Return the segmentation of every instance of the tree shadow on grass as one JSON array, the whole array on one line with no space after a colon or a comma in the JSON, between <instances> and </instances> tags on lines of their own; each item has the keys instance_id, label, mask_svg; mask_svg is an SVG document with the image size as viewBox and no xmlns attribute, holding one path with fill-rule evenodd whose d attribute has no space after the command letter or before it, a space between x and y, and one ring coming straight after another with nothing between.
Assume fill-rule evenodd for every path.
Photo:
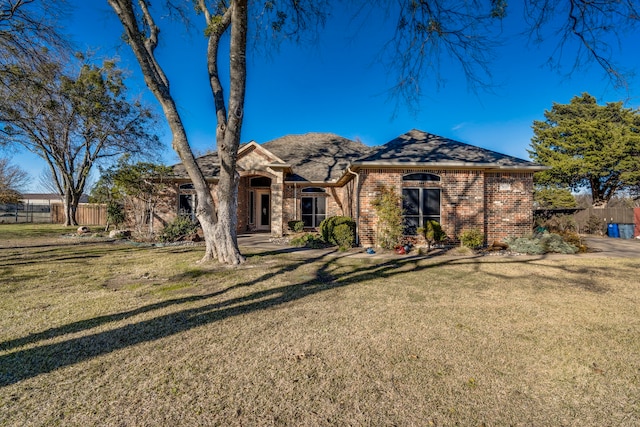
<instances>
[{"instance_id":1,"label":"tree shadow on grass","mask_svg":"<svg viewBox=\"0 0 640 427\"><path fill-rule=\"evenodd\" d=\"M103 243L87 243L83 242L76 245L69 245L53 247L49 249L31 250L27 258L22 253L13 253L9 255L4 255L0 249L0 267L8 267L20 265L29 265L38 264L42 262L67 261L76 261L80 262L90 258L98 258L113 253L123 253L143 250L140 248L132 247L128 248L124 248L116 246L107 246ZM83 248L81 251L76 248L81 245ZM38 246L38 248L43 248L47 246ZM27 249L32 249L32 246Z\"/></svg>"},{"instance_id":2,"label":"tree shadow on grass","mask_svg":"<svg viewBox=\"0 0 640 427\"><path fill-rule=\"evenodd\" d=\"M5 386L131 346L168 337L190 329L232 317L265 310L329 290L356 284L373 278L385 279L411 271L425 271L447 265L477 264L478 260L474 258L447 258L426 260L422 257L408 257L383 261L379 263L359 266L346 273L336 274L333 267L339 267L340 257L330 253L321 253L317 257L296 260L251 280L239 283L212 293L173 299L145 306L132 310L73 323L13 340L0 343L0 350L6 351L61 336L87 331L107 323L126 320L137 315L173 306L184 308L170 314L159 314L153 318L80 337L70 338L59 343L45 344L0 356L0 387ZM300 282L247 293L240 296L223 299L225 293L242 288L252 289L253 285L294 271L304 265L318 264L314 277L302 276ZM496 262L518 264L525 264L540 258L527 258L507 261L482 261L486 263ZM193 307L193 303L201 304Z\"/></svg>"}]
</instances>

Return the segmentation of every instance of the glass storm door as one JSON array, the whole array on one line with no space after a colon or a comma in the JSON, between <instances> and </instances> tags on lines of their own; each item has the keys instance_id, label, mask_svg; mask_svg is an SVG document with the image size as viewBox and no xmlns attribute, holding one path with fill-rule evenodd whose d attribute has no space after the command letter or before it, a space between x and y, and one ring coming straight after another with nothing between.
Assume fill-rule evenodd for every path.
<instances>
[{"instance_id":1,"label":"glass storm door","mask_svg":"<svg viewBox=\"0 0 640 427\"><path fill-rule=\"evenodd\" d=\"M258 222L256 225L256 229L261 230L270 230L270 195L268 191L265 192L257 192L256 215Z\"/></svg>"}]
</instances>

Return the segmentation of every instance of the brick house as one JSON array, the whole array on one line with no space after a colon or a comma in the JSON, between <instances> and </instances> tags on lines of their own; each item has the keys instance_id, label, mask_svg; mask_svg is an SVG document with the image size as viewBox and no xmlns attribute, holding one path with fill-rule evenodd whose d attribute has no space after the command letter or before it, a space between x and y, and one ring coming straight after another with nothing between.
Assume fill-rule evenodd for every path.
<instances>
[{"instance_id":1,"label":"brick house","mask_svg":"<svg viewBox=\"0 0 640 427\"><path fill-rule=\"evenodd\" d=\"M316 228L324 218L336 215L350 216L356 221L359 243L364 246L375 246L376 215L371 203L379 193L381 186L390 186L402 195L406 234L410 235L429 218L440 222L447 235L454 237L469 229L482 229L488 242L531 232L533 205L533 173L545 168L534 163L417 130L412 130L383 145L371 147L332 134L318 133L285 136L263 144L252 142L242 145L238 154L238 171L240 175L238 215L238 232L269 232L274 235L286 234L288 221L302 220L308 229ZM192 215L197 201L191 184L182 165L173 166L176 180L167 192L168 208L159 216L163 223L178 214ZM199 157L198 162L209 181L214 195L219 165L217 153Z\"/></svg>"}]
</instances>

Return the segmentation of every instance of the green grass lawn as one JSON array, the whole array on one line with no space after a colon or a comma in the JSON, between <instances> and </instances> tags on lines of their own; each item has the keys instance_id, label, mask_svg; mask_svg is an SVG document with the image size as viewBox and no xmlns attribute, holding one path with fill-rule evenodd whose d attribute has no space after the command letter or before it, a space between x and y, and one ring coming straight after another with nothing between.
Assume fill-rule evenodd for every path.
<instances>
[{"instance_id":1,"label":"green grass lawn","mask_svg":"<svg viewBox=\"0 0 640 427\"><path fill-rule=\"evenodd\" d=\"M542 257L437 257L429 259L393 258L379 260L250 252L245 266L197 265L203 247L146 247L52 236L31 239L30 246L8 245L0 226L0 425L121 426L177 425L399 425L434 426L573 425L640 425L640 307L639 260L558 256Z\"/></svg>"},{"instance_id":2,"label":"green grass lawn","mask_svg":"<svg viewBox=\"0 0 640 427\"><path fill-rule=\"evenodd\" d=\"M66 227L59 224L34 224L30 223L24 224L20 223L14 224L8 224L0 223L0 245L7 246L6 241L21 240L36 238L45 238L58 237L62 235L76 232L78 227L74 226ZM101 227L93 227L97 230Z\"/></svg>"}]
</instances>

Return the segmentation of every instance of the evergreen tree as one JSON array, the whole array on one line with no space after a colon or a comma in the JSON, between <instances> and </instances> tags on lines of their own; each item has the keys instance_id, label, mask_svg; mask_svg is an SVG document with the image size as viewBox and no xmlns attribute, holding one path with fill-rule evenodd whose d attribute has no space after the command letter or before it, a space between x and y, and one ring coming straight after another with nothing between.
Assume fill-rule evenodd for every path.
<instances>
[{"instance_id":1,"label":"evergreen tree","mask_svg":"<svg viewBox=\"0 0 640 427\"><path fill-rule=\"evenodd\" d=\"M624 107L621 101L599 106L595 98L587 93L571 98L570 104L560 104L554 103L551 110L545 112L545 121L534 121L533 125L534 135L529 152L532 159L551 168L536 175L537 184L565 186L575 190L586 188L590 190L594 205L605 205L618 191L627 189L640 183L640 111Z\"/></svg>"},{"instance_id":2,"label":"evergreen tree","mask_svg":"<svg viewBox=\"0 0 640 427\"><path fill-rule=\"evenodd\" d=\"M538 186L534 191L534 201L538 207L550 209L573 208L577 207L577 203L575 198L569 189L552 186Z\"/></svg>"}]
</instances>

